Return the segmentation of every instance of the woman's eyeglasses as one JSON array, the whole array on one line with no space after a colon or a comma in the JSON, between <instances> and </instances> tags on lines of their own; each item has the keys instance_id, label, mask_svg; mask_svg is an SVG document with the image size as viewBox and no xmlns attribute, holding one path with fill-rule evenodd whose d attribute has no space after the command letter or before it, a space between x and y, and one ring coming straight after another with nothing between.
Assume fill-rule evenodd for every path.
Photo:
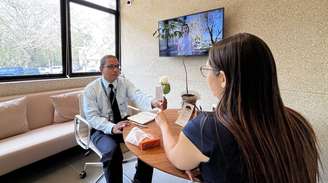
<instances>
[{"instance_id":1,"label":"woman's eyeglasses","mask_svg":"<svg viewBox=\"0 0 328 183\"><path fill-rule=\"evenodd\" d=\"M209 66L204 65L200 67L200 71L202 76L206 78L209 74L211 71L218 72L220 72L218 70L210 68Z\"/></svg>"}]
</instances>

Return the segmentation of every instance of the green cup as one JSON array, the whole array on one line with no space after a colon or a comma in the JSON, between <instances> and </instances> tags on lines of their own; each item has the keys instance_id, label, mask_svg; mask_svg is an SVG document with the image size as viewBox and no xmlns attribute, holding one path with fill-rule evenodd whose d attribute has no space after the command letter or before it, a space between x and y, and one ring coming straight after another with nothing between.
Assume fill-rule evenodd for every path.
<instances>
[{"instance_id":1,"label":"green cup","mask_svg":"<svg viewBox=\"0 0 328 183\"><path fill-rule=\"evenodd\" d=\"M163 94L167 95L165 94L168 94L170 91L170 84L169 83L165 83L163 84L162 82L161 86L162 84Z\"/></svg>"}]
</instances>

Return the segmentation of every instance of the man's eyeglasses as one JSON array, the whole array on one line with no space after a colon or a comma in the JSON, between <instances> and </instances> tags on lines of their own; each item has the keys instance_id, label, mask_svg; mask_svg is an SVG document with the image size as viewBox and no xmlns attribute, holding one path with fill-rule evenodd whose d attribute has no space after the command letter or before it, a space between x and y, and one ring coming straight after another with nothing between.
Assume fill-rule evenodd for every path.
<instances>
[{"instance_id":1,"label":"man's eyeglasses","mask_svg":"<svg viewBox=\"0 0 328 183\"><path fill-rule=\"evenodd\" d=\"M120 70L120 65L118 64L111 64L109 65L104 65L103 67L113 70L116 68L116 69Z\"/></svg>"},{"instance_id":2,"label":"man's eyeglasses","mask_svg":"<svg viewBox=\"0 0 328 183\"><path fill-rule=\"evenodd\" d=\"M209 66L204 65L200 67L200 71L202 76L206 78L211 71L218 72L220 72L218 70L210 68Z\"/></svg>"}]
</instances>

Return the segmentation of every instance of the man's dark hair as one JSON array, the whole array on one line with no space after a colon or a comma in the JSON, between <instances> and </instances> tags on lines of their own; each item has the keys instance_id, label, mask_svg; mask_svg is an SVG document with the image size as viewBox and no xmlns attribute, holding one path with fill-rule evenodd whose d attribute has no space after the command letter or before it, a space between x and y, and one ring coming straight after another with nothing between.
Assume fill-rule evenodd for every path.
<instances>
[{"instance_id":1,"label":"man's dark hair","mask_svg":"<svg viewBox=\"0 0 328 183\"><path fill-rule=\"evenodd\" d=\"M190 31L189 25L187 24L183 24L182 26L182 30L183 32L183 28L186 27L187 27L187 31L188 29L187 33L191 32Z\"/></svg>"}]
</instances>

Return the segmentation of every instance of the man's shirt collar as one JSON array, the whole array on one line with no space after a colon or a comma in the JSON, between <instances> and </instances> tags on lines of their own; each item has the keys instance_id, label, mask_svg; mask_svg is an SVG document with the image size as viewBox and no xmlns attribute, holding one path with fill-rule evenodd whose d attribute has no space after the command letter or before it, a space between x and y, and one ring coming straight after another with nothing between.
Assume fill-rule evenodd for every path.
<instances>
[{"instance_id":1,"label":"man's shirt collar","mask_svg":"<svg viewBox=\"0 0 328 183\"><path fill-rule=\"evenodd\" d=\"M116 89L117 87L118 78L111 83L108 81L102 76L102 82L107 89L109 88L109 84L111 84L115 87L112 88Z\"/></svg>"}]
</instances>

